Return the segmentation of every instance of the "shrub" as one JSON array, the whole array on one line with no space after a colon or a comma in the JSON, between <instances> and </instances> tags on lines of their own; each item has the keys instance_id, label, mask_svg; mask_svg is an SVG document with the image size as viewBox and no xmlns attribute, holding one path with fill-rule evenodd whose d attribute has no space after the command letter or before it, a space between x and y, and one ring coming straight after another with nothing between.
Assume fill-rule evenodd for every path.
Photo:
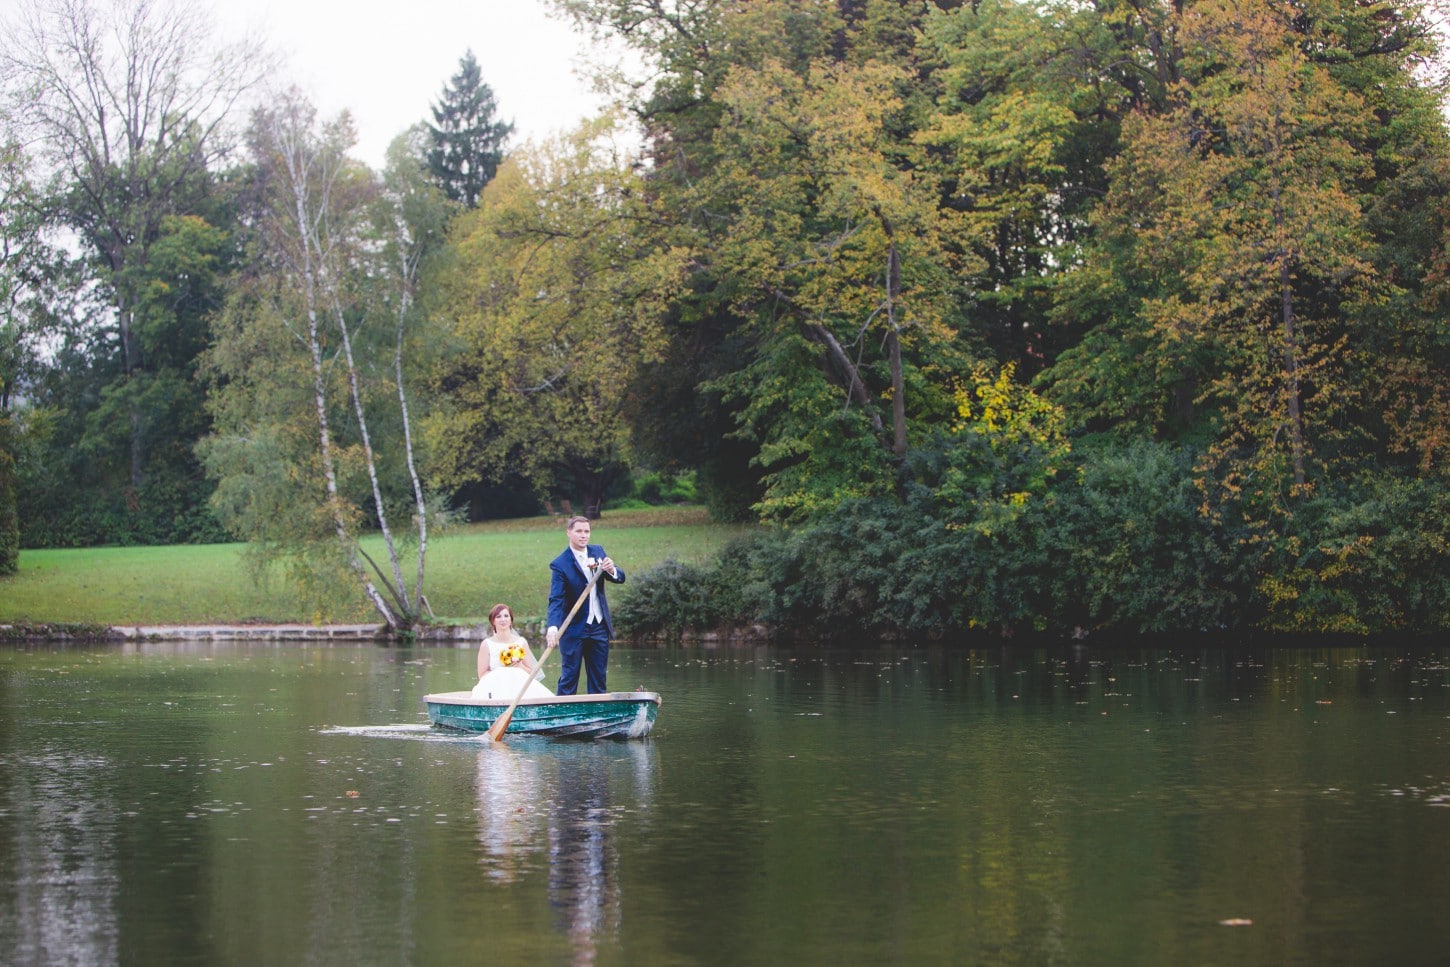
<instances>
[{"instance_id":1,"label":"shrub","mask_svg":"<svg viewBox=\"0 0 1450 967\"><path fill-rule=\"evenodd\" d=\"M716 562L704 567L685 564L669 559L632 579L633 591L615 610L616 623L624 634L677 636L685 631L721 630L755 623L759 620L766 591L757 578L761 572L751 559L755 552L754 541L736 541L725 548Z\"/></svg>"},{"instance_id":2,"label":"shrub","mask_svg":"<svg viewBox=\"0 0 1450 967\"><path fill-rule=\"evenodd\" d=\"M851 500L808 526L772 530L729 548L713 568L670 565L642 577L630 602L630 627L643 633L759 622L781 635L823 640L850 638L950 638L976 630L1080 635L1085 632L1156 633L1262 629L1293 632L1426 633L1450 627L1450 493L1435 481L1379 475L1299 504L1284 533L1251 532L1242 514L1205 515L1192 450L1157 442L1100 442L1079 446L1074 460L1007 513L997 494L957 495L947 507L935 473L962 465L963 455L920 448L910 461L904 501L882 498Z\"/></svg>"},{"instance_id":3,"label":"shrub","mask_svg":"<svg viewBox=\"0 0 1450 967\"><path fill-rule=\"evenodd\" d=\"M676 474L653 471L642 471L629 478L627 490L609 501L610 509L631 509L668 504L695 503L699 499L696 487L696 475L692 472Z\"/></svg>"},{"instance_id":4,"label":"shrub","mask_svg":"<svg viewBox=\"0 0 1450 967\"><path fill-rule=\"evenodd\" d=\"M687 629L700 628L712 619L709 603L707 570L669 559L633 578L633 590L614 610L615 623L624 635L658 635L675 636Z\"/></svg>"},{"instance_id":5,"label":"shrub","mask_svg":"<svg viewBox=\"0 0 1450 967\"><path fill-rule=\"evenodd\" d=\"M1391 632L1428 633L1450 627L1450 493L1433 481L1386 474L1362 479L1312 497L1296 510L1287 532L1277 537L1267 569L1258 586L1267 610L1261 624L1269 630L1293 632L1335 632L1361 635Z\"/></svg>"},{"instance_id":6,"label":"shrub","mask_svg":"<svg viewBox=\"0 0 1450 967\"><path fill-rule=\"evenodd\" d=\"M1083 455L1080 472L1035 512L1051 574L1039 609L1053 622L1066 627L1143 632L1220 629L1245 620L1244 608L1255 568L1245 542L1199 511L1202 498L1193 474L1194 454L1185 448L1139 440L1126 445L1099 445Z\"/></svg>"}]
</instances>

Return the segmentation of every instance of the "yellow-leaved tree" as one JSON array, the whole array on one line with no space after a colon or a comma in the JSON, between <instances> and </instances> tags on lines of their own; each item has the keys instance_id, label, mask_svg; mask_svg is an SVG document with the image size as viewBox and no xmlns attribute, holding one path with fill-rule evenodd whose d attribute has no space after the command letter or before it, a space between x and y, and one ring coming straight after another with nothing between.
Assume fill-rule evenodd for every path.
<instances>
[{"instance_id":1,"label":"yellow-leaved tree","mask_svg":"<svg viewBox=\"0 0 1450 967\"><path fill-rule=\"evenodd\" d=\"M685 257L675 249L649 247L642 214L642 188L629 156L616 148L610 118L586 123L568 137L516 149L484 192L478 207L454 222L451 258L432 280L430 307L448 331L452 346L433 374L443 405L426 426L438 482L445 487L522 478L542 497L577 498L586 514L598 515L607 486L627 469L630 459L626 418L631 381L640 365L660 356L662 306L684 281Z\"/></svg>"},{"instance_id":2,"label":"yellow-leaved tree","mask_svg":"<svg viewBox=\"0 0 1450 967\"><path fill-rule=\"evenodd\" d=\"M1124 150L1111 168L1114 186L1098 217L1106 238L1132 253L1135 269L1123 300L1131 315L1117 339L1143 348L1134 361L1137 386L1124 388L1143 412L1168 399L1203 425L1209 440L1204 470L1213 490L1229 496L1256 494L1271 504L1306 489L1341 448L1342 417L1364 389L1353 376L1356 314L1388 291L1372 264L1360 193L1372 175L1371 161L1358 147L1374 119L1363 99L1337 82L1326 64L1309 57L1306 33L1290 8L1211 0L1185 9L1179 18L1186 78L1175 86L1171 110L1135 113L1124 125ZM1108 372L1102 384L1123 385Z\"/></svg>"},{"instance_id":3,"label":"yellow-leaved tree","mask_svg":"<svg viewBox=\"0 0 1450 967\"><path fill-rule=\"evenodd\" d=\"M734 68L715 94L727 114L715 132L716 165L704 182L711 197L727 200L729 212L709 254L711 271L730 280L734 311L749 321L750 359L715 385L742 402L741 430L757 439L767 492L758 508L765 517L800 520L851 497L892 491L895 464L908 451L910 415L944 412L949 405L942 388L957 354L953 268L962 262L964 220L939 205L942 186L921 149L895 133L910 77L900 68L874 59L855 64L814 61L803 74L769 58L761 66Z\"/></svg>"}]
</instances>

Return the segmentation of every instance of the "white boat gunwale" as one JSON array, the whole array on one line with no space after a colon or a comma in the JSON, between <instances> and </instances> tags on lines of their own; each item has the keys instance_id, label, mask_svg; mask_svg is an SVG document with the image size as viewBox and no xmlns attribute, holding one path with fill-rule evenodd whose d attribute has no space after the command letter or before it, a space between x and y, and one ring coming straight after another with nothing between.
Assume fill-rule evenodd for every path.
<instances>
[{"instance_id":1,"label":"white boat gunwale","mask_svg":"<svg viewBox=\"0 0 1450 967\"><path fill-rule=\"evenodd\" d=\"M602 702L636 701L650 701L660 703L659 693L647 691L628 691L570 695L541 696L520 699L518 705L545 705ZM512 703L513 699L483 698L473 696L470 689L457 691L427 694L423 701L440 704L506 707Z\"/></svg>"}]
</instances>

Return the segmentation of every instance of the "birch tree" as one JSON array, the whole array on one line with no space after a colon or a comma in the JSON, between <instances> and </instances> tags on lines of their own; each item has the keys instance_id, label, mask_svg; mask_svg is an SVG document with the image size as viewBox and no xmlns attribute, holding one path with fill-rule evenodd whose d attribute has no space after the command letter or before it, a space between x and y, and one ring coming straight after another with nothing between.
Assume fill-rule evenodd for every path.
<instances>
[{"instance_id":1,"label":"birch tree","mask_svg":"<svg viewBox=\"0 0 1450 967\"><path fill-rule=\"evenodd\" d=\"M443 244L448 220L457 208L430 179L422 158L421 133L417 128L398 138L389 149L381 193L374 208L374 221L382 247L383 266L379 276L383 289L383 303L391 308L393 339L392 372L407 480L418 546L412 602L422 605L430 509L418 460L413 431L413 412L408 391L411 370L426 368L426 362L410 367L409 350L420 348L414 336L420 311L418 292L425 260ZM403 577L394 542L387 542L396 585L403 588Z\"/></svg>"},{"instance_id":2,"label":"birch tree","mask_svg":"<svg viewBox=\"0 0 1450 967\"><path fill-rule=\"evenodd\" d=\"M242 283L220 322L211 361L219 382L212 401L218 428L203 450L210 470L218 480L217 507L230 528L256 545L264 557L287 557L324 584L328 559L342 567L389 628L406 631L422 617L428 507L414 451L403 357L414 298L420 237L408 215L406 191L380 185L372 173L347 155L355 139L348 116L321 124L307 99L293 90L254 115L250 144L256 160L258 208L253 277ZM402 437L385 448L404 453L401 486L391 479L373 430L386 404L398 414L387 421ZM359 533L369 519L377 526L387 558L381 566L365 551ZM417 542L417 562L411 587L404 574L400 549L405 531ZM395 492L408 494L410 525L401 533L394 526Z\"/></svg>"}]
</instances>

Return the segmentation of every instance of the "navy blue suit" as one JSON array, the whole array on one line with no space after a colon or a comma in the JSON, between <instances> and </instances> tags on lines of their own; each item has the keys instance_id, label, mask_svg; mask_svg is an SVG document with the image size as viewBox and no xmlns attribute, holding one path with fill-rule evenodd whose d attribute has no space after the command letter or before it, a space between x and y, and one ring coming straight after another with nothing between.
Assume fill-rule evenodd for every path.
<instances>
[{"instance_id":1,"label":"navy blue suit","mask_svg":"<svg viewBox=\"0 0 1450 967\"><path fill-rule=\"evenodd\" d=\"M607 582L624 583L625 572L616 565L614 577L605 571L595 585L602 621L589 623L589 602L584 601L560 637L558 645L561 657L561 670L556 689L558 695L576 694L581 664L586 674L587 693L606 692L607 664L612 625L605 587ZM550 563L551 581L547 623L549 627L560 627L571 609L587 587L589 577L579 565L572 548L567 548ZM599 561L607 556L601 545L589 544L586 551L588 557Z\"/></svg>"}]
</instances>

